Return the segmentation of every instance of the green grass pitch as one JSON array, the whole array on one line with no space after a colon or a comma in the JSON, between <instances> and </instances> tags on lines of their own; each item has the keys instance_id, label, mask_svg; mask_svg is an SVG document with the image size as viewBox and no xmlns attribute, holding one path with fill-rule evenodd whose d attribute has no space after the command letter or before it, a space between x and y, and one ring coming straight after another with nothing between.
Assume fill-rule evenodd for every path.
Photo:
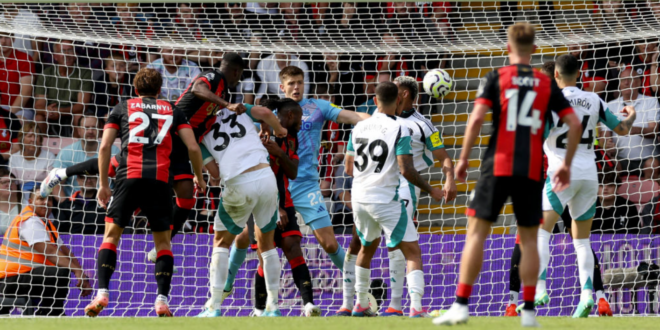
<instances>
[{"instance_id":1,"label":"green grass pitch","mask_svg":"<svg viewBox=\"0 0 660 330\"><path fill-rule=\"evenodd\" d=\"M468 324L451 327L438 327L433 325L430 319L384 318L337 318L333 317L319 318L286 317L278 318L218 318L208 319L186 318L121 318L101 317L96 319L82 318L39 318L31 319L9 318L0 318L0 329L25 330L41 329L56 330L167 330L171 329L180 330L192 329L197 330L253 330L359 330L363 329L386 330L400 330L449 329L466 330L470 329L507 330L520 328L520 318L488 317L471 317ZM659 329L660 317L629 317L574 319L563 317L543 317L538 319L543 329L575 329L579 330L590 329L606 330L645 329Z\"/></svg>"}]
</instances>

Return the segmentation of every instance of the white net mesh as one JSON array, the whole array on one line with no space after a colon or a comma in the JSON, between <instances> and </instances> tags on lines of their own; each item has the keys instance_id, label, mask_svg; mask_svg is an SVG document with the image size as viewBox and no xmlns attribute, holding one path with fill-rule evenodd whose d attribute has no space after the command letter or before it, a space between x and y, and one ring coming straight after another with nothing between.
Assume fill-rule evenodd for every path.
<instances>
[{"instance_id":1,"label":"white net mesh","mask_svg":"<svg viewBox=\"0 0 660 330\"><path fill-rule=\"evenodd\" d=\"M135 96L130 84L137 69L148 66L158 69L164 76L162 97L175 101L199 72L218 66L224 52L239 52L250 62L240 85L231 93L232 102L256 103L259 99L281 94L277 73L286 65L297 65L305 71L305 97L328 98L345 110L371 112L375 84L404 74L421 80L428 69L445 68L454 79L454 90L440 101L421 94L415 106L436 125L452 158L457 159L471 105L482 77L507 63L505 29L516 21L528 21L536 26L538 49L531 62L536 66L570 51L582 62L581 87L600 94L613 111L621 104L634 103L639 114L638 125L653 130L659 118L657 73L660 3L656 1L554 1L462 2L213 3L49 4L4 4L0 20L0 73L1 141L2 161L12 176L11 190L3 186L0 198L0 231L5 232L21 209L28 204L28 192L45 178L51 168L64 168L96 157L98 120L121 100ZM592 242L604 273L660 261L660 218L657 203L659 175L655 135L599 142L599 164L612 167L623 181L613 198L598 201L615 207L598 207ZM427 287L423 304L431 309L447 308L453 300L465 230L467 200L479 176L480 161L489 142L490 126L488 122L471 156L468 183L458 185L459 197L452 203L436 203L422 193L416 217L424 259ZM175 237L173 248L178 273L174 277L170 303L176 315L195 315L208 295L208 268L212 239L208 231L221 192L218 186L199 198L182 236ZM119 247L118 266L111 285L111 304L105 316L146 316L151 312L156 293L153 266L145 257L153 244L143 221L136 221ZM74 178L55 190L58 204L49 211L65 242L93 279L97 252L102 240L104 211L94 203L94 183ZM471 299L477 315L501 315L507 303L510 258L515 234L512 206L506 205L486 247L486 262ZM580 295L574 251L567 234L559 234L551 241L551 263L548 275L550 304L540 309L541 315L570 315ZM323 132L320 165L325 200L338 233L353 218L340 199L346 189L340 154L351 127L331 126ZM341 275L304 226L303 250L312 275L316 299L325 312L334 312L341 304ZM620 276L605 276L606 288L616 314L658 313L658 302L654 295L658 269L620 286ZM247 315L252 306L252 282L257 254L251 251L236 280L236 291L224 305L228 314ZM300 315L302 306L284 256L281 301L289 315ZM20 313L14 307L32 311L28 292L0 292L0 312ZM80 316L90 298L79 298L74 279L65 302L65 314ZM372 265L373 277L389 285L387 254L379 251ZM435 185L442 185L441 163L422 173ZM619 81L620 70L631 65L637 76L632 83ZM623 158L636 148L641 155ZM349 236L338 239L346 247Z\"/></svg>"}]
</instances>

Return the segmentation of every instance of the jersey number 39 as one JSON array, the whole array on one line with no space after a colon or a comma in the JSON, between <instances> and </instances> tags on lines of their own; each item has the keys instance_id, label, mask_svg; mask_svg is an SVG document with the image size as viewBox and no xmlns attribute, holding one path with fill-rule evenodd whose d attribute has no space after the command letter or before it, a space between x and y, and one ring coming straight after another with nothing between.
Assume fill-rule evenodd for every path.
<instances>
[{"instance_id":1,"label":"jersey number 39","mask_svg":"<svg viewBox=\"0 0 660 330\"><path fill-rule=\"evenodd\" d=\"M375 140L370 143L368 139L364 138L356 138L355 141L357 148L356 153L361 162L358 162L357 157L354 163L355 167L362 173L367 167L370 159L373 161L378 162L374 170L375 173L380 173L387 159L389 150L386 142L379 139ZM376 154L376 147L380 147L381 151L380 154ZM368 145L368 155L365 151Z\"/></svg>"}]
</instances>

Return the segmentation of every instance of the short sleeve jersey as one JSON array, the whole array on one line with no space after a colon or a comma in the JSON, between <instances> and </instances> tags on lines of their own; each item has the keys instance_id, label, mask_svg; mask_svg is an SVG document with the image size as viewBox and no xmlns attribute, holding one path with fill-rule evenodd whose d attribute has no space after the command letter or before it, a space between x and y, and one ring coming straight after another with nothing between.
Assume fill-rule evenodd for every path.
<instances>
[{"instance_id":1,"label":"short sleeve jersey","mask_svg":"<svg viewBox=\"0 0 660 330\"><path fill-rule=\"evenodd\" d=\"M219 110L219 105L197 98L192 91L192 86L196 81L200 80L206 84L213 93L224 100L228 100L229 94L229 88L224 74L218 70L205 71L198 75L187 87L176 102L176 106L183 111L193 129L196 138L199 143L210 129Z\"/></svg>"},{"instance_id":2,"label":"short sleeve jersey","mask_svg":"<svg viewBox=\"0 0 660 330\"><path fill-rule=\"evenodd\" d=\"M299 170L296 180L292 180L292 184L299 182L316 181L319 179L318 166L318 159L321 140L321 134L326 120L332 121L336 122L339 114L342 110L337 106L325 100L313 99L302 99L299 103L303 111L301 130L298 133L299 150L298 155L300 158Z\"/></svg>"},{"instance_id":3,"label":"short sleeve jersey","mask_svg":"<svg viewBox=\"0 0 660 330\"><path fill-rule=\"evenodd\" d=\"M267 164L269 155L267 151L260 140L258 132L254 124L255 120L251 116L251 110L253 106L246 104L248 111L240 115L227 109L222 109L215 118L215 122L212 122L211 131L204 136L203 143L219 165L221 178L226 182L239 175L248 169L262 163Z\"/></svg>"},{"instance_id":4,"label":"short sleeve jersey","mask_svg":"<svg viewBox=\"0 0 660 330\"><path fill-rule=\"evenodd\" d=\"M404 112L399 116L403 119L402 123L409 129L411 140L412 151L414 166L417 171L421 171L433 166L433 151L444 148L443 142L439 132L432 122L419 113L414 109Z\"/></svg>"},{"instance_id":5,"label":"short sleeve jersey","mask_svg":"<svg viewBox=\"0 0 660 330\"><path fill-rule=\"evenodd\" d=\"M567 87L562 90L564 95L570 103L577 117L581 120L583 132L578 148L574 157L573 164L571 171L571 178L574 180L597 180L597 169L595 161L595 154L593 148L596 128L599 122L602 123L610 129L614 129L620 122L616 116L611 113L607 106L600 98L597 94L583 91L576 87ZM562 164L565 157L568 132L568 127L564 125L557 115L553 113L550 125L552 127L544 144L544 150L548 158L548 173L553 173Z\"/></svg>"},{"instance_id":6,"label":"short sleeve jersey","mask_svg":"<svg viewBox=\"0 0 660 330\"><path fill-rule=\"evenodd\" d=\"M485 78L485 83L480 87L475 104L485 104L493 110L493 131L488 148L484 157L484 165L481 172L492 172L494 176L502 177L521 176L540 182L543 178L543 152L544 130L545 124L549 110L555 112L561 118L573 112L572 108L554 81L542 73L527 65L511 65L489 72Z\"/></svg>"},{"instance_id":7,"label":"short sleeve jersey","mask_svg":"<svg viewBox=\"0 0 660 330\"><path fill-rule=\"evenodd\" d=\"M185 128L191 128L183 113L177 109L168 101L151 98L133 98L117 105L110 114L104 129L113 128L119 130L121 139L121 151L116 172L116 179L152 179L164 182L169 182L170 155L172 150L172 136L179 130Z\"/></svg>"},{"instance_id":8,"label":"short sleeve jersey","mask_svg":"<svg viewBox=\"0 0 660 330\"><path fill-rule=\"evenodd\" d=\"M12 113L1 108L0 109L0 153L6 153L10 151L12 144L18 142L18 133L21 129L21 124L19 119Z\"/></svg>"},{"instance_id":9,"label":"short sleeve jersey","mask_svg":"<svg viewBox=\"0 0 660 330\"><path fill-rule=\"evenodd\" d=\"M408 128L402 123L403 119L378 112L368 119L359 122L352 131L347 148L348 155L354 156L352 199L354 202L382 204L394 201L398 201L399 171L397 155L412 155L410 134Z\"/></svg>"}]
</instances>

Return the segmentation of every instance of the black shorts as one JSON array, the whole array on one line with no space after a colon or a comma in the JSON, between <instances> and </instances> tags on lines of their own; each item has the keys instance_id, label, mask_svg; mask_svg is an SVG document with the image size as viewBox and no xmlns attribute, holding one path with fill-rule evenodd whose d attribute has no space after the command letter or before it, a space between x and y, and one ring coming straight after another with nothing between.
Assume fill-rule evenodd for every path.
<instances>
[{"instance_id":1,"label":"black shorts","mask_svg":"<svg viewBox=\"0 0 660 330\"><path fill-rule=\"evenodd\" d=\"M288 207L284 209L287 214L288 222L284 230L280 230L279 226L275 228L274 238L275 246L282 249L282 242L285 237L293 236L302 237L302 233L300 232L300 228L297 222L295 207ZM255 251L257 248L257 244L256 237L254 234L254 226L252 220L250 220L247 225L249 229L251 242L251 248Z\"/></svg>"},{"instance_id":2,"label":"black shorts","mask_svg":"<svg viewBox=\"0 0 660 330\"><path fill-rule=\"evenodd\" d=\"M542 206L542 195L544 183L524 177L496 177L491 172L482 172L481 176L475 188L475 195L472 201L467 212L468 216L473 216L493 222L496 222L502 208L509 197L511 197L515 216L519 226L526 227L531 227L539 225L542 221L543 217Z\"/></svg>"},{"instance_id":3,"label":"black shorts","mask_svg":"<svg viewBox=\"0 0 660 330\"><path fill-rule=\"evenodd\" d=\"M170 173L171 181L173 182L185 180L191 180L194 178L192 166L189 159L188 150L184 143L182 141L177 135L172 135L172 150L170 158Z\"/></svg>"},{"instance_id":4,"label":"black shorts","mask_svg":"<svg viewBox=\"0 0 660 330\"><path fill-rule=\"evenodd\" d=\"M160 232L169 230L172 223L173 193L171 186L167 183L161 181L149 179L127 179L125 180L115 180L115 187L106 216L105 221L113 223L123 228L130 224L134 213L138 208L145 214L149 222L153 232Z\"/></svg>"}]
</instances>

